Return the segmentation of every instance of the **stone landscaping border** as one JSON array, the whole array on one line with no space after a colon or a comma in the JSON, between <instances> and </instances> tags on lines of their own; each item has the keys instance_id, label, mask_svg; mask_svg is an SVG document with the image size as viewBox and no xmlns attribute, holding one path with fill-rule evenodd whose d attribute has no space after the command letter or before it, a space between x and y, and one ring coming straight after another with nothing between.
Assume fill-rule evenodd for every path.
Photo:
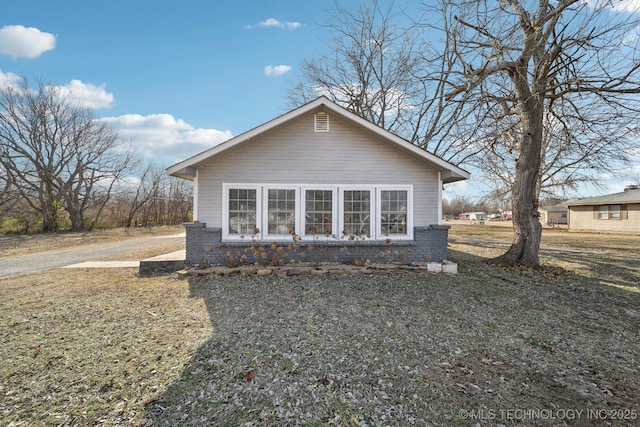
<instances>
[{"instance_id":1,"label":"stone landscaping border","mask_svg":"<svg viewBox=\"0 0 640 427\"><path fill-rule=\"evenodd\" d=\"M200 266L196 266L175 272L182 277L225 276L233 275L252 276L276 276L281 277L311 275L323 275L327 274L336 275L367 274L372 274L397 270L420 270L431 273L457 274L457 264L445 259L442 263L408 264L400 264L378 263L361 266L346 264L335 263L315 265L300 263L289 265L272 267L268 266L240 266L236 267L214 266L204 268Z\"/></svg>"}]
</instances>

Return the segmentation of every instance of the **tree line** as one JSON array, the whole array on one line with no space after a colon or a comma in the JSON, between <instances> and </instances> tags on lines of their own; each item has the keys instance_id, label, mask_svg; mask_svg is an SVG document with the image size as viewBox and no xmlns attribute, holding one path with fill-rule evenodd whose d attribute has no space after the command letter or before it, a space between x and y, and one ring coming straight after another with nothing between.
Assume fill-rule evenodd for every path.
<instances>
[{"instance_id":1,"label":"tree line","mask_svg":"<svg viewBox=\"0 0 640 427\"><path fill-rule=\"evenodd\" d=\"M117 134L107 123L96 118L88 108L64 95L55 87L39 81L32 87L26 76L19 84L5 86L0 89L0 200L0 230L21 232L70 230L77 231L99 227L122 227L178 224L188 220L191 213L191 189L187 182L166 176L163 170L152 163L144 163L136 154L131 145L120 139Z\"/></svg>"}]
</instances>

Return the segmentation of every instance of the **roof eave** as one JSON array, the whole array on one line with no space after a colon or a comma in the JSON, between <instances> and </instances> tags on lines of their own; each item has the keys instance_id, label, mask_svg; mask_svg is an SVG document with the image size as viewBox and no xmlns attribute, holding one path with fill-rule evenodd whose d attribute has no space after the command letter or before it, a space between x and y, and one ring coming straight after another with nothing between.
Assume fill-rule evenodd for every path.
<instances>
[{"instance_id":1,"label":"roof eave","mask_svg":"<svg viewBox=\"0 0 640 427\"><path fill-rule=\"evenodd\" d=\"M169 175L172 176L192 181L196 178L196 169L191 167L177 168L171 167L166 170Z\"/></svg>"}]
</instances>

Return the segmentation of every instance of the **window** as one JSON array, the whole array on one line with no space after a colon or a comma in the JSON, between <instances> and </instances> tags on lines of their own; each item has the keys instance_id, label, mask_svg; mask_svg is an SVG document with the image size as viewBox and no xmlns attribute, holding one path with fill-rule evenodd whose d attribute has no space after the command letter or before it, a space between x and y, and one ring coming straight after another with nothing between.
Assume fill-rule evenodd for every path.
<instances>
[{"instance_id":1,"label":"window","mask_svg":"<svg viewBox=\"0 0 640 427\"><path fill-rule=\"evenodd\" d=\"M609 213L608 206L604 205L606 206L599 206L598 211L598 219L602 220L605 219L609 219Z\"/></svg>"},{"instance_id":2,"label":"window","mask_svg":"<svg viewBox=\"0 0 640 427\"><path fill-rule=\"evenodd\" d=\"M343 197L343 235L354 235L360 237L369 237L371 233L370 229L371 215L371 192L367 190L345 190Z\"/></svg>"},{"instance_id":3,"label":"window","mask_svg":"<svg viewBox=\"0 0 640 427\"><path fill-rule=\"evenodd\" d=\"M613 205L609 206L609 219L614 220L619 220L621 219L620 210L620 205Z\"/></svg>"},{"instance_id":4,"label":"window","mask_svg":"<svg viewBox=\"0 0 640 427\"><path fill-rule=\"evenodd\" d=\"M407 235L407 224L408 198L406 190L381 190L380 195L381 206L380 211L380 234L386 236L403 235Z\"/></svg>"},{"instance_id":5,"label":"window","mask_svg":"<svg viewBox=\"0 0 640 427\"><path fill-rule=\"evenodd\" d=\"M244 189L230 188L228 191L228 223L227 234L250 235L254 233L257 223L257 189Z\"/></svg>"},{"instance_id":6,"label":"window","mask_svg":"<svg viewBox=\"0 0 640 427\"><path fill-rule=\"evenodd\" d=\"M305 235L315 235L330 236L334 234L333 225L333 191L329 190L320 190L310 189L305 191L305 222L304 231Z\"/></svg>"},{"instance_id":7,"label":"window","mask_svg":"<svg viewBox=\"0 0 640 427\"><path fill-rule=\"evenodd\" d=\"M277 234L282 235L291 234L296 232L296 226L295 222L296 216L296 193L295 189L268 189L268 197L267 201L268 207L268 223L267 228L268 234Z\"/></svg>"},{"instance_id":8,"label":"window","mask_svg":"<svg viewBox=\"0 0 640 427\"><path fill-rule=\"evenodd\" d=\"M598 206L594 206L593 211L593 219L600 220L627 220L628 218L627 205L602 205Z\"/></svg>"},{"instance_id":9,"label":"window","mask_svg":"<svg viewBox=\"0 0 640 427\"><path fill-rule=\"evenodd\" d=\"M413 239L412 210L412 186L370 185L354 186L283 185L277 184L223 184L223 239L238 240L254 237L259 239L289 240L293 233L303 240L316 239L320 237L330 239L357 238L366 240Z\"/></svg>"}]
</instances>

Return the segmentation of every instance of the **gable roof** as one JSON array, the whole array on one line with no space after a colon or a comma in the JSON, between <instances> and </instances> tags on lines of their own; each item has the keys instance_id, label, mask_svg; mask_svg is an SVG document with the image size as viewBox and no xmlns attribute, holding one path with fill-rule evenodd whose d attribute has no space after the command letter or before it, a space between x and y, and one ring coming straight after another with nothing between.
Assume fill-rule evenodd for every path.
<instances>
[{"instance_id":1,"label":"gable roof","mask_svg":"<svg viewBox=\"0 0 640 427\"><path fill-rule=\"evenodd\" d=\"M174 176L190 180L195 179L195 172L199 163L253 140L259 136L275 130L279 127L310 113L315 110L334 113L364 131L370 133L384 141L399 148L411 156L424 162L440 172L444 183L448 183L468 179L471 175L466 171L439 157L434 155L402 138L378 126L334 103L325 96L319 98L248 131L171 166L166 169L167 173Z\"/></svg>"},{"instance_id":2,"label":"gable roof","mask_svg":"<svg viewBox=\"0 0 640 427\"><path fill-rule=\"evenodd\" d=\"M569 200L563 204L570 206L601 205L615 204L640 203L640 188L629 188L622 192L600 196Z\"/></svg>"}]
</instances>

